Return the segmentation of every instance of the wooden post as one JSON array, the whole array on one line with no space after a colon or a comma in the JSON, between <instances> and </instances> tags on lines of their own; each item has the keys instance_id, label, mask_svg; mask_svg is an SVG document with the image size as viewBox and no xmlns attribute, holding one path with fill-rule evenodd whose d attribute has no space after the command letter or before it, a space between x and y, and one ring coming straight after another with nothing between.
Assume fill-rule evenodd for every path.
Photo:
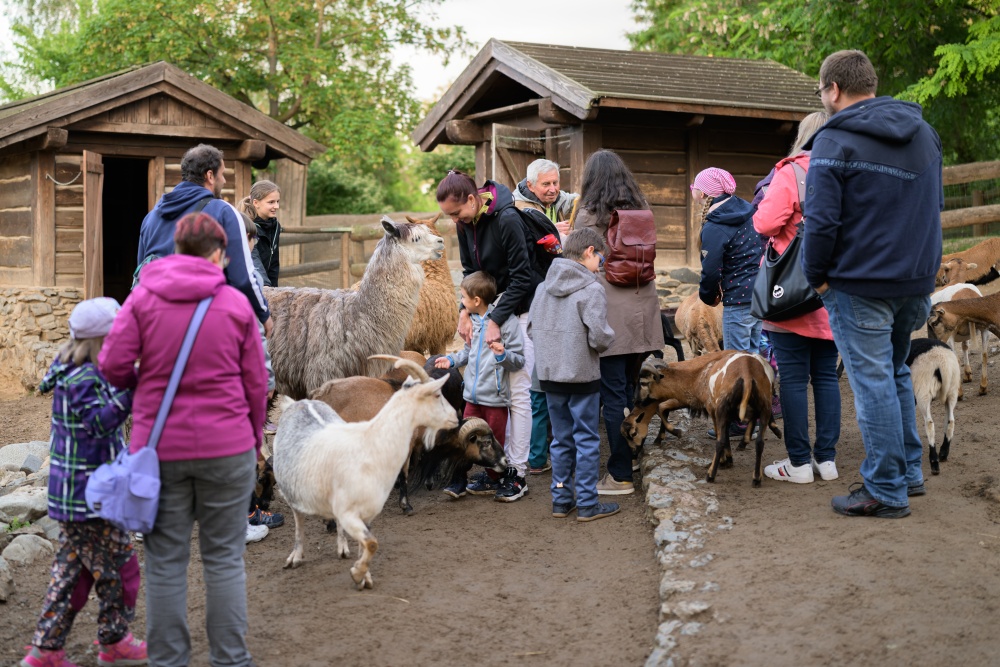
<instances>
[{"instance_id":1,"label":"wooden post","mask_svg":"<svg viewBox=\"0 0 1000 667\"><path fill-rule=\"evenodd\" d=\"M351 265L351 234L347 232L341 234L340 238L341 246L341 257L340 274L341 288L348 288L351 283L350 267Z\"/></svg>"},{"instance_id":2,"label":"wooden post","mask_svg":"<svg viewBox=\"0 0 1000 667\"><path fill-rule=\"evenodd\" d=\"M32 156L32 213L33 217L32 240L32 260L34 285L39 286L51 286L56 284L55 275L56 243L55 214L55 183L45 175L55 176L55 153L48 151L39 151Z\"/></svg>"},{"instance_id":3,"label":"wooden post","mask_svg":"<svg viewBox=\"0 0 1000 667\"><path fill-rule=\"evenodd\" d=\"M104 173L102 155L88 151L83 151L81 170L83 174L83 189L84 231L83 244L84 297L88 299L104 295L102 196Z\"/></svg>"},{"instance_id":4,"label":"wooden post","mask_svg":"<svg viewBox=\"0 0 1000 667\"><path fill-rule=\"evenodd\" d=\"M972 190L972 206L976 207L985 205L984 193L982 190ZM972 235L975 237L980 237L987 235L988 224L977 224L972 226Z\"/></svg>"},{"instance_id":5,"label":"wooden post","mask_svg":"<svg viewBox=\"0 0 1000 667\"><path fill-rule=\"evenodd\" d=\"M278 218L283 226L303 226L306 208L306 192L307 166L287 159L272 160L271 177L281 191L280 208L278 214ZM281 248L281 263L288 266L301 262L301 247L293 245Z\"/></svg>"},{"instance_id":6,"label":"wooden post","mask_svg":"<svg viewBox=\"0 0 1000 667\"><path fill-rule=\"evenodd\" d=\"M568 191L578 193L582 192L582 183L584 167L587 159L593 153L600 149L602 142L602 127L596 124L586 123L575 128L570 141L570 160L571 176Z\"/></svg>"},{"instance_id":7,"label":"wooden post","mask_svg":"<svg viewBox=\"0 0 1000 667\"><path fill-rule=\"evenodd\" d=\"M686 254L686 262L689 267L700 270L701 260L699 251L701 220L701 207L694 202L689 188L686 194L688 205L688 226ZM687 177L689 182L693 182L694 178L698 171L701 160L702 143L701 139L703 128L698 125L688 129L687 134Z\"/></svg>"},{"instance_id":8,"label":"wooden post","mask_svg":"<svg viewBox=\"0 0 1000 667\"><path fill-rule=\"evenodd\" d=\"M152 210L160 198L164 194L165 186L165 158L161 156L150 158L148 172L148 209Z\"/></svg>"}]
</instances>

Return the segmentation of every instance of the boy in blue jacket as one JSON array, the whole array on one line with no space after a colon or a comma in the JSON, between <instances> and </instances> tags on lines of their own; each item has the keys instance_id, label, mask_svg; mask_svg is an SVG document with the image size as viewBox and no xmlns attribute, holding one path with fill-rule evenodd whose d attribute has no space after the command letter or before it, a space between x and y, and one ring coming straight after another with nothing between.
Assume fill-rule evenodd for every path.
<instances>
[{"instance_id":1,"label":"boy in blue jacket","mask_svg":"<svg viewBox=\"0 0 1000 667\"><path fill-rule=\"evenodd\" d=\"M525 366L524 341L517 318L508 318L500 327L500 340L490 343L486 342L486 325L497 295L496 282L487 272L477 271L465 277L461 284L461 300L472 321L471 339L460 352L438 358L434 365L439 368L460 367L465 365L464 378L465 418L478 417L488 423L498 441L507 451L506 432L511 396L509 374ZM525 480L514 467L509 467L502 479L492 470L483 471L468 485L465 480L455 480L445 488L445 493L457 498L469 493L476 495L493 495L498 502L514 502L529 492Z\"/></svg>"}]
</instances>

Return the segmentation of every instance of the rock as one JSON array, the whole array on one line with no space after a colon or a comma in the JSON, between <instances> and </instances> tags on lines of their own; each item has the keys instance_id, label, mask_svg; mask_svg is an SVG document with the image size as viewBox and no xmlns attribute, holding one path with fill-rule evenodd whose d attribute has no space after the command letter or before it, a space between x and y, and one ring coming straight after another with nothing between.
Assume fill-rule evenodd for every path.
<instances>
[{"instance_id":1,"label":"rock","mask_svg":"<svg viewBox=\"0 0 1000 667\"><path fill-rule=\"evenodd\" d=\"M22 462L19 470L29 475L38 472L42 466L43 459L33 454L29 454Z\"/></svg>"},{"instance_id":2,"label":"rock","mask_svg":"<svg viewBox=\"0 0 1000 667\"><path fill-rule=\"evenodd\" d=\"M1 469L10 472L18 472L20 468L19 464L11 463L4 463L0 468Z\"/></svg>"},{"instance_id":3,"label":"rock","mask_svg":"<svg viewBox=\"0 0 1000 667\"><path fill-rule=\"evenodd\" d=\"M6 547L0 555L10 563L21 565L30 564L40 557L52 556L55 550L50 541L36 535L19 535Z\"/></svg>"},{"instance_id":4,"label":"rock","mask_svg":"<svg viewBox=\"0 0 1000 667\"><path fill-rule=\"evenodd\" d=\"M6 602L15 589L12 573L5 559L0 556L0 602Z\"/></svg>"},{"instance_id":5,"label":"rock","mask_svg":"<svg viewBox=\"0 0 1000 667\"><path fill-rule=\"evenodd\" d=\"M46 441L33 441L31 442L10 444L0 448L0 465L12 463L17 465L17 470L19 470L22 463L28 455L36 455L41 461L49 456L49 443Z\"/></svg>"},{"instance_id":6,"label":"rock","mask_svg":"<svg viewBox=\"0 0 1000 667\"><path fill-rule=\"evenodd\" d=\"M697 583L691 581L675 580L665 574L660 583L659 592L661 599L667 599L675 593L685 593L693 591Z\"/></svg>"},{"instance_id":7,"label":"rock","mask_svg":"<svg viewBox=\"0 0 1000 667\"><path fill-rule=\"evenodd\" d=\"M12 536L23 535L36 535L48 538L45 535L45 530L34 523L21 527L11 532Z\"/></svg>"},{"instance_id":8,"label":"rock","mask_svg":"<svg viewBox=\"0 0 1000 667\"><path fill-rule=\"evenodd\" d=\"M0 552L14 539L14 535L10 534L5 527L0 533ZM6 526L9 528L8 524L0 524L0 526Z\"/></svg>"},{"instance_id":9,"label":"rock","mask_svg":"<svg viewBox=\"0 0 1000 667\"><path fill-rule=\"evenodd\" d=\"M670 271L668 275L672 278L684 283L698 284L700 281L700 275L687 267L683 267Z\"/></svg>"},{"instance_id":10,"label":"rock","mask_svg":"<svg viewBox=\"0 0 1000 667\"><path fill-rule=\"evenodd\" d=\"M34 521L47 514L48 507L47 490L42 488L32 487L18 488L15 492L0 497L0 512L10 517L15 518L22 522Z\"/></svg>"},{"instance_id":11,"label":"rock","mask_svg":"<svg viewBox=\"0 0 1000 667\"><path fill-rule=\"evenodd\" d=\"M33 525L41 529L46 537L51 540L57 540L61 530L59 522L48 516L44 516L37 520Z\"/></svg>"}]
</instances>

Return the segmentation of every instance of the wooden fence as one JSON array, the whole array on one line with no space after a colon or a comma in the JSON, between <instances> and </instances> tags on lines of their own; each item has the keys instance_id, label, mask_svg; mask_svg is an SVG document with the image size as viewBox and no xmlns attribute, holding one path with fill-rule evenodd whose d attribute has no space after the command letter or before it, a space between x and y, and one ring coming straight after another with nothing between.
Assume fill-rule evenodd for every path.
<instances>
[{"instance_id":1,"label":"wooden fence","mask_svg":"<svg viewBox=\"0 0 1000 667\"><path fill-rule=\"evenodd\" d=\"M941 217L943 230L972 226L973 236L984 236L987 232L987 224L1000 221L1000 204L986 204L984 190L972 190L971 195L971 206L943 211ZM951 166L943 168L943 184L947 186L1000 179L1000 161L991 161Z\"/></svg>"},{"instance_id":2,"label":"wooden fence","mask_svg":"<svg viewBox=\"0 0 1000 667\"><path fill-rule=\"evenodd\" d=\"M284 247L295 244L302 246L301 263L281 266L281 279L294 278L329 272L336 272L327 286L331 288L348 287L362 276L375 245L384 234L380 221L383 214L363 215L334 215L306 216L304 226L283 226L280 244ZM457 261L457 240L454 223L449 219L437 221L436 227L445 240L447 257ZM430 219L435 213L400 212L384 214L396 221L405 221L407 215L415 219Z\"/></svg>"}]
</instances>

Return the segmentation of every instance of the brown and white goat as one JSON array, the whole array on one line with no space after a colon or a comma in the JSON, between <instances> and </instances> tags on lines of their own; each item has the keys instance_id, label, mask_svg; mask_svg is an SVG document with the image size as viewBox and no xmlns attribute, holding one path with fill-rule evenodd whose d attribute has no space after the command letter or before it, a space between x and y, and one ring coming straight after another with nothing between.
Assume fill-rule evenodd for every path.
<instances>
[{"instance_id":1,"label":"brown and white goat","mask_svg":"<svg viewBox=\"0 0 1000 667\"><path fill-rule=\"evenodd\" d=\"M717 351L721 349L722 336L722 317L723 307L720 305L713 307L703 304L696 291L683 300L676 311L674 321L680 334L686 339L694 356Z\"/></svg>"},{"instance_id":2,"label":"brown and white goat","mask_svg":"<svg viewBox=\"0 0 1000 667\"><path fill-rule=\"evenodd\" d=\"M982 330L983 360L979 395L986 395L988 391L987 366L987 348L986 331L1000 336L1000 293L987 296L954 300L935 304L932 307L928 322L930 329L934 336L940 340L947 341L953 338L967 325L975 324Z\"/></svg>"},{"instance_id":3,"label":"brown and white goat","mask_svg":"<svg viewBox=\"0 0 1000 667\"><path fill-rule=\"evenodd\" d=\"M943 285L948 282L945 276L945 265L955 259L962 259L968 264L967 281L977 285L981 285L991 282L1000 276L1000 237L990 238L971 248L960 252L947 254L942 257L942 265L937 275L937 284ZM971 268L971 264L976 264L975 268Z\"/></svg>"},{"instance_id":4,"label":"brown and white goat","mask_svg":"<svg viewBox=\"0 0 1000 667\"><path fill-rule=\"evenodd\" d=\"M956 284L970 282L969 278L973 271L978 268L978 264L974 262L968 262L960 257L956 257L942 262L936 280L936 285L945 287Z\"/></svg>"},{"instance_id":5,"label":"brown and white goat","mask_svg":"<svg viewBox=\"0 0 1000 667\"><path fill-rule=\"evenodd\" d=\"M947 461L954 436L954 410L958 397L961 384L960 371L956 357L946 344L941 341L930 339L913 339L906 363L910 368L912 383L918 416L923 418L929 446L929 461L932 474L937 475L940 471L939 461ZM947 412L947 423L945 436L940 449L940 460L936 449L935 428L930 406L934 398L944 404Z\"/></svg>"},{"instance_id":6,"label":"brown and white goat","mask_svg":"<svg viewBox=\"0 0 1000 667\"><path fill-rule=\"evenodd\" d=\"M972 339L976 337L977 332L975 323L966 322L951 333L949 337L944 339L952 350L956 352L955 343L961 343L963 361L962 370L962 382L969 382L972 378L972 372L969 353ZM931 302L932 306L954 300L977 298L983 296L978 287L969 283L956 283L942 288L931 295ZM987 357L988 331L981 326L979 332L981 344L982 363L981 368L981 394L985 392L988 383L987 374L988 357ZM928 324L928 336L934 338L938 337ZM958 398L962 401L964 392L960 384Z\"/></svg>"},{"instance_id":7,"label":"brown and white goat","mask_svg":"<svg viewBox=\"0 0 1000 667\"><path fill-rule=\"evenodd\" d=\"M662 413L686 407L693 414L707 414L712 421L717 434L716 451L706 475L707 481L714 482L718 467L731 467L733 462L729 439L729 424L735 421L748 422L748 427L742 439L741 450L750 442L754 422L759 423L752 486L759 487L761 483L764 428L769 427L779 439L782 435L772 420L771 407L774 373L768 362L759 355L738 351L725 350L704 355L692 360L672 363L659 370L646 368L640 373L639 404L657 403Z\"/></svg>"}]
</instances>

